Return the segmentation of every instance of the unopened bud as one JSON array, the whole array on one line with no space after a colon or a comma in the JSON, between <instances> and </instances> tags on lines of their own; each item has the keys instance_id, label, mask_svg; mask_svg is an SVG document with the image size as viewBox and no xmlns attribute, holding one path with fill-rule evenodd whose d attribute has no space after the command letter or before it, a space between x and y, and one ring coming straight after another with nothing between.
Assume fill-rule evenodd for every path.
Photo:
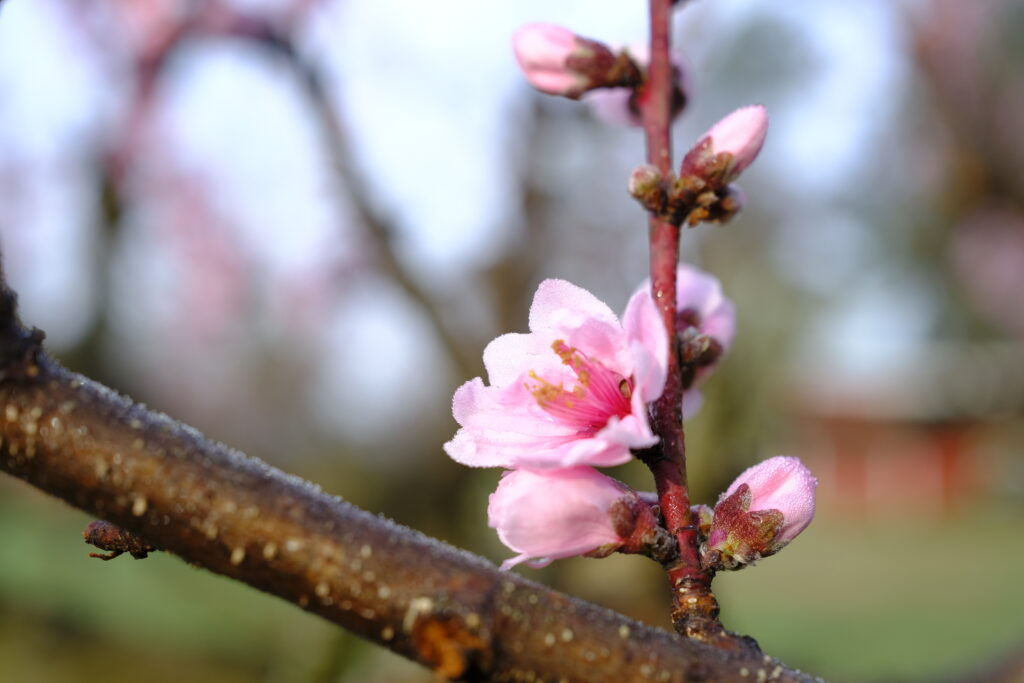
<instances>
[{"instance_id":1,"label":"unopened bud","mask_svg":"<svg viewBox=\"0 0 1024 683\"><path fill-rule=\"evenodd\" d=\"M766 109L758 104L736 110L715 124L684 157L679 177L692 176L701 178L711 190L720 189L737 178L755 159L763 145L767 133L768 117Z\"/></svg>"},{"instance_id":2,"label":"unopened bud","mask_svg":"<svg viewBox=\"0 0 1024 683\"><path fill-rule=\"evenodd\" d=\"M525 76L532 86L544 93L576 99L589 90L605 85L609 72L613 71L617 61L615 54L603 43L578 36L568 29L553 24L533 23L520 27L513 36L513 47L518 62Z\"/></svg>"},{"instance_id":3,"label":"unopened bud","mask_svg":"<svg viewBox=\"0 0 1024 683\"><path fill-rule=\"evenodd\" d=\"M619 544L605 546L587 554L588 557L604 557L614 551L646 555L663 563L669 560L678 550L676 539L660 524L656 513L658 509L655 503L650 502L647 495L637 492L632 495L624 495L613 503L610 509L611 518L616 532L625 541Z\"/></svg>"},{"instance_id":4,"label":"unopened bud","mask_svg":"<svg viewBox=\"0 0 1024 683\"><path fill-rule=\"evenodd\" d=\"M643 196L656 189L662 184L662 176L659 170L654 166L650 164L642 164L634 169L629 179L628 187L630 194L636 197Z\"/></svg>"},{"instance_id":5,"label":"unopened bud","mask_svg":"<svg viewBox=\"0 0 1024 683\"><path fill-rule=\"evenodd\" d=\"M665 210L667 199L667 193L661 172L654 166L649 164L643 164L635 168L629 178L627 188L631 196L638 200L643 207L649 211L658 214Z\"/></svg>"},{"instance_id":6,"label":"unopened bud","mask_svg":"<svg viewBox=\"0 0 1024 683\"><path fill-rule=\"evenodd\" d=\"M812 520L816 506L815 493L817 480L798 458L777 456L752 467L741 474L721 497L714 511L714 519L702 551L702 561L707 567L736 569L779 551L802 531Z\"/></svg>"},{"instance_id":7,"label":"unopened bud","mask_svg":"<svg viewBox=\"0 0 1024 683\"><path fill-rule=\"evenodd\" d=\"M705 537L710 533L710 529L713 522L714 516L713 509L707 505L701 504L691 506L691 513L695 523L700 531Z\"/></svg>"},{"instance_id":8,"label":"unopened bud","mask_svg":"<svg viewBox=\"0 0 1024 683\"><path fill-rule=\"evenodd\" d=\"M589 467L536 472L521 470L508 471L502 478L496 491L490 497L488 511L489 525L495 528L501 541L519 555L502 563L503 570L525 561L531 566L541 567L556 559L580 555L604 556L621 547L628 540L619 532L625 530L638 513L633 506L646 506L628 486Z\"/></svg>"}]
</instances>

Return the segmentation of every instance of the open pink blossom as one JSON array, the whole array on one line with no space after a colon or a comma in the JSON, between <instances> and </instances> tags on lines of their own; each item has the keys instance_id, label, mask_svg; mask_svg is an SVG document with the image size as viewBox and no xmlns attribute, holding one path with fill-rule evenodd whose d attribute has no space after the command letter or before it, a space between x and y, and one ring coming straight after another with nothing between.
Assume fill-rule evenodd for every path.
<instances>
[{"instance_id":1,"label":"open pink blossom","mask_svg":"<svg viewBox=\"0 0 1024 683\"><path fill-rule=\"evenodd\" d=\"M622 323L608 307L590 293L566 281L550 279L539 284L529 315L529 334L509 333L494 339L483 351L489 386L477 377L458 388L453 399L453 415L461 427L444 448L453 459L467 465L557 469L582 465L613 466L630 460L631 450L653 446L658 441L650 427L646 404L659 396L665 383L668 352L668 338L648 290L641 289L629 300Z\"/></svg>"},{"instance_id":2,"label":"open pink blossom","mask_svg":"<svg viewBox=\"0 0 1024 683\"><path fill-rule=\"evenodd\" d=\"M635 497L635 493L625 485L588 467L538 472L526 470L515 470L504 474L497 489L490 497L488 511L490 527L495 528L501 541L519 555L504 561L501 567L506 569L525 561L532 567L542 567L554 560L604 550L610 551L625 541L616 533L611 511L612 505L625 498Z\"/></svg>"},{"instance_id":3,"label":"open pink blossom","mask_svg":"<svg viewBox=\"0 0 1024 683\"><path fill-rule=\"evenodd\" d=\"M809 525L815 513L817 480L799 458L787 456L776 456L749 468L737 477L720 499L724 500L737 491L745 483L750 489L751 498L748 512L776 510L782 512L783 522L773 544L780 547L793 539Z\"/></svg>"},{"instance_id":4,"label":"open pink blossom","mask_svg":"<svg viewBox=\"0 0 1024 683\"><path fill-rule=\"evenodd\" d=\"M759 153L767 136L768 122L767 110L762 105L751 105L736 110L712 126L688 152L682 162L680 175L694 175L703 179L711 186L717 188L723 187L734 180L752 163ZM729 154L728 162L724 164L720 155Z\"/></svg>"},{"instance_id":5,"label":"open pink blossom","mask_svg":"<svg viewBox=\"0 0 1024 683\"><path fill-rule=\"evenodd\" d=\"M590 89L601 86L602 80L615 61L615 56L607 46L600 42L584 38L561 26L544 23L530 23L519 28L513 36L513 47L516 58L525 76L532 86L542 92L576 99Z\"/></svg>"}]
</instances>

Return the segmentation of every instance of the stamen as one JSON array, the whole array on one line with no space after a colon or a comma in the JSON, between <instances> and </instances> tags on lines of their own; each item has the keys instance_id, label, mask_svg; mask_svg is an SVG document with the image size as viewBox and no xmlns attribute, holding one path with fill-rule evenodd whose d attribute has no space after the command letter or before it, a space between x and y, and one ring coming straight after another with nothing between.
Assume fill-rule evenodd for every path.
<instances>
[{"instance_id":1,"label":"stamen","mask_svg":"<svg viewBox=\"0 0 1024 683\"><path fill-rule=\"evenodd\" d=\"M632 388L627 380L624 379L619 382L619 390L623 398L627 399L627 400L631 399L632 393Z\"/></svg>"},{"instance_id":2,"label":"stamen","mask_svg":"<svg viewBox=\"0 0 1024 683\"><path fill-rule=\"evenodd\" d=\"M536 384L526 385L542 408L554 417L577 427L580 432L593 433L604 427L612 416L623 417L631 413L630 399L633 388L631 381L603 366L600 362L589 359L584 353L560 340L556 340L551 346L554 351L576 376L577 382L568 389L561 383L556 385L531 372L529 376Z\"/></svg>"}]
</instances>

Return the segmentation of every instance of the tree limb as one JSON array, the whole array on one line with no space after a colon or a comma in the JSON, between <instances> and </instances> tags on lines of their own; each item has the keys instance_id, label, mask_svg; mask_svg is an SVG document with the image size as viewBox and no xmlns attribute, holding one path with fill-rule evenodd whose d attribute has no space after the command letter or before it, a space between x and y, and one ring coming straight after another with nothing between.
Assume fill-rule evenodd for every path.
<instances>
[{"instance_id":1,"label":"tree limb","mask_svg":"<svg viewBox=\"0 0 1024 683\"><path fill-rule=\"evenodd\" d=\"M718 649L663 632L495 568L491 563L359 509L298 478L210 440L191 427L149 409L59 365L42 350L42 332L26 330L17 319L14 294L0 282L0 469L92 514L112 522L193 564L278 596L453 679L556 681L805 681L811 678L787 669L772 658Z\"/></svg>"}]
</instances>

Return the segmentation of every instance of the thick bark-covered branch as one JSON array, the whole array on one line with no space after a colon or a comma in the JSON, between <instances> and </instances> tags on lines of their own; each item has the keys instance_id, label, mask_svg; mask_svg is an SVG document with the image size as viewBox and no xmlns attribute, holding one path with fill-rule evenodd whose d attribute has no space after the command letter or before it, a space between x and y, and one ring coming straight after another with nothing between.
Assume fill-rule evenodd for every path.
<instances>
[{"instance_id":1,"label":"thick bark-covered branch","mask_svg":"<svg viewBox=\"0 0 1024 683\"><path fill-rule=\"evenodd\" d=\"M769 658L718 649L674 636L497 569L488 562L352 506L306 482L210 440L191 427L153 411L60 366L41 350L42 334L24 329L16 318L13 295L4 284L0 293L0 468L73 505L116 524L195 565L235 579L286 600L429 667L443 676L465 680L691 681L810 680ZM78 532L69 530L69 543Z\"/></svg>"}]
</instances>

